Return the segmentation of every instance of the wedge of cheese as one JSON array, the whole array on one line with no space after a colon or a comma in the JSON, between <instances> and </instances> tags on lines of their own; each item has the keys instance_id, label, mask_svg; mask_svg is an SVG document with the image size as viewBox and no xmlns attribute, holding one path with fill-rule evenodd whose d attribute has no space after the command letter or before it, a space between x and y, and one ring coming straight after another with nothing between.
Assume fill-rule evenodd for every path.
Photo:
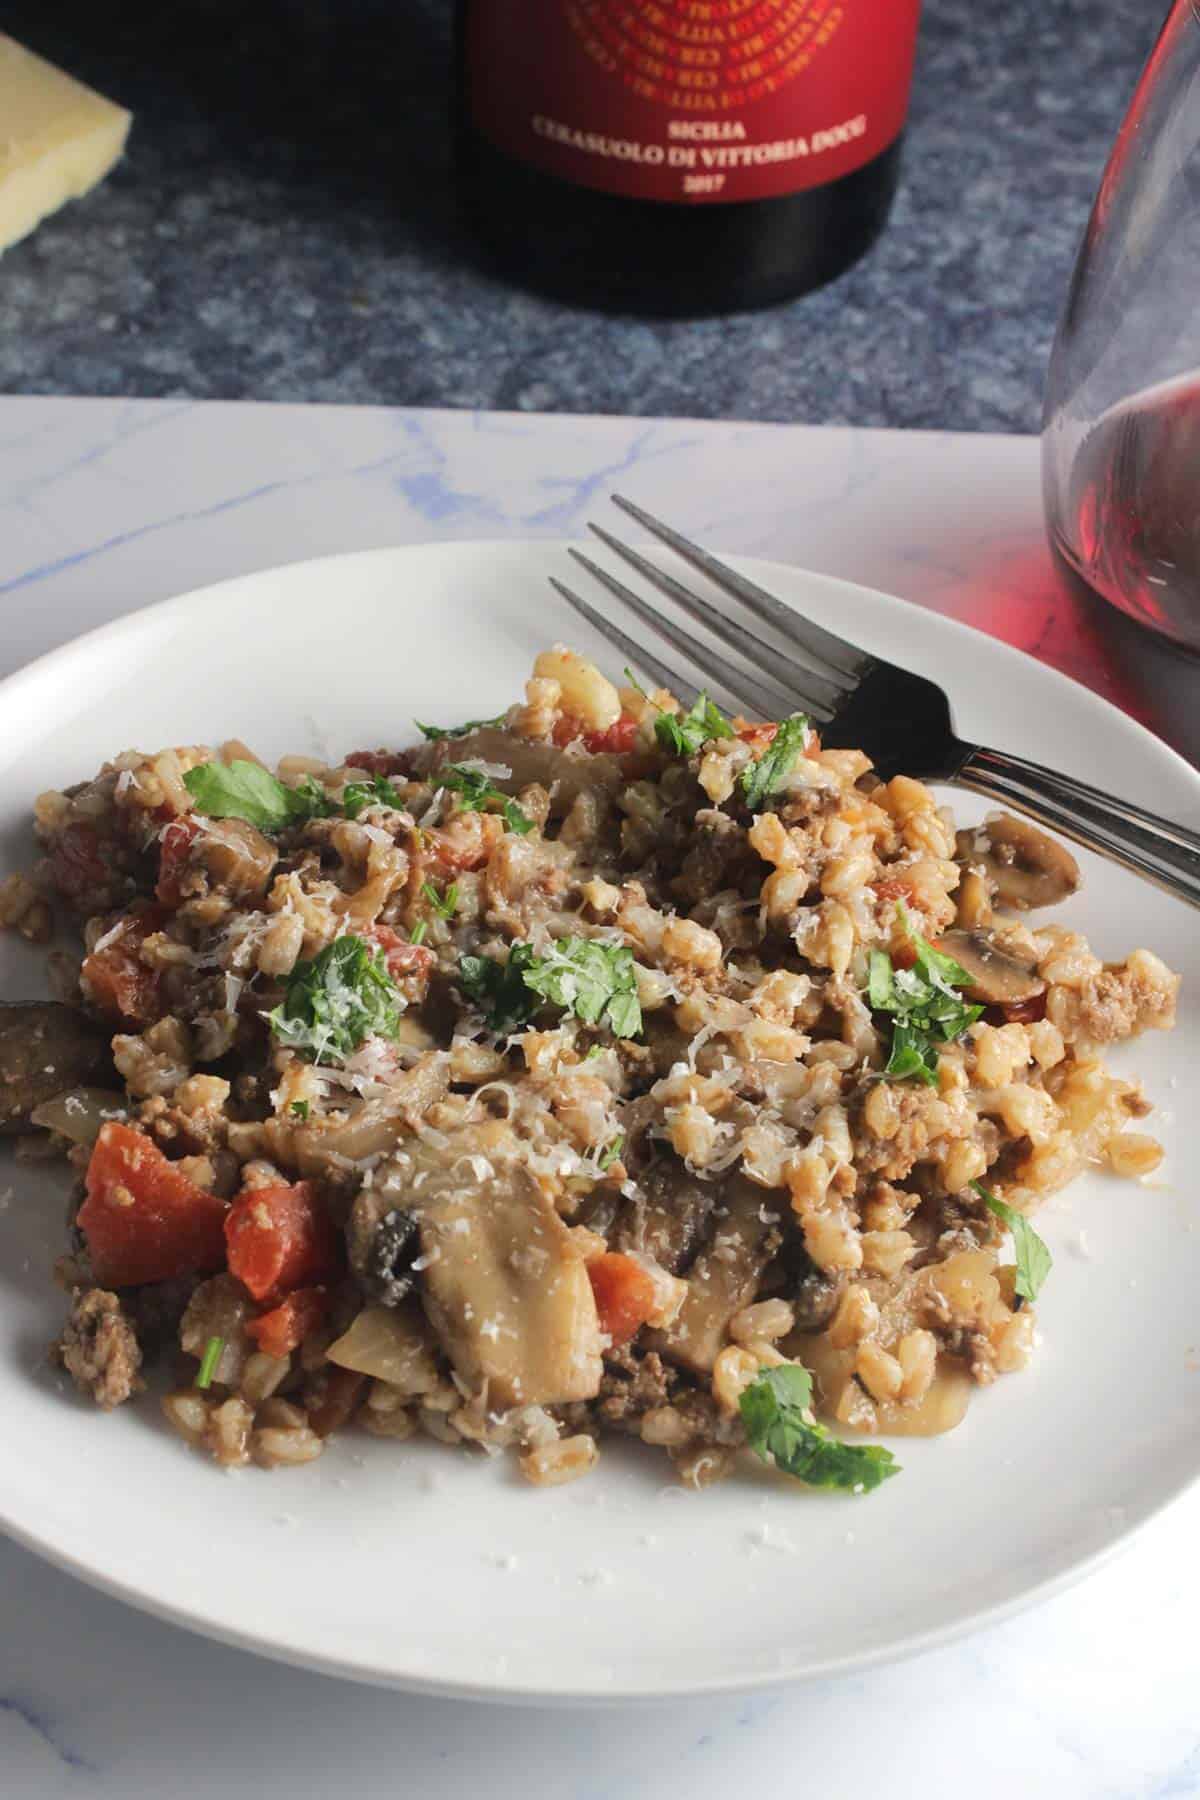
<instances>
[{"instance_id":1,"label":"wedge of cheese","mask_svg":"<svg viewBox=\"0 0 1200 1800\"><path fill-rule=\"evenodd\" d=\"M24 237L43 219L70 199L82 197L107 174L122 154L132 115L0 33L0 252Z\"/></svg>"}]
</instances>

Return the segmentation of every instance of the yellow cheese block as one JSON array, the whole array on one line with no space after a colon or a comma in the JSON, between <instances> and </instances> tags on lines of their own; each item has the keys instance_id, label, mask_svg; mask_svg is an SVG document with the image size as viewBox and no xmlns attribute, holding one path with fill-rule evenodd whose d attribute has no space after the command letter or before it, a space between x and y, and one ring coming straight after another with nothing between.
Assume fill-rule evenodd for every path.
<instances>
[{"instance_id":1,"label":"yellow cheese block","mask_svg":"<svg viewBox=\"0 0 1200 1800\"><path fill-rule=\"evenodd\" d=\"M131 122L131 114L0 33L0 252L19 240L69 199L82 197L108 173L122 153Z\"/></svg>"}]
</instances>

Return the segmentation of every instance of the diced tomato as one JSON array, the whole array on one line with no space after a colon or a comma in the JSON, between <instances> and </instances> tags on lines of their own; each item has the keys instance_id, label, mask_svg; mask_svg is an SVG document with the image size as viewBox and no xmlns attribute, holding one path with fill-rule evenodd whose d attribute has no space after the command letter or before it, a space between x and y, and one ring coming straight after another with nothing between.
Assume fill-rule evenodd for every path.
<instances>
[{"instance_id":1,"label":"diced tomato","mask_svg":"<svg viewBox=\"0 0 1200 1800\"><path fill-rule=\"evenodd\" d=\"M120 926L118 935L85 958L81 968L83 989L96 1006L111 1018L123 1024L144 1027L154 1022L161 1014L160 992L161 971L145 966L138 952L145 939L162 928L166 915L160 906L150 905L131 915Z\"/></svg>"},{"instance_id":2,"label":"diced tomato","mask_svg":"<svg viewBox=\"0 0 1200 1800\"><path fill-rule=\"evenodd\" d=\"M93 826L83 821L66 824L54 838L49 855L52 877L59 892L72 903L86 902L107 887L112 876L100 852L100 839Z\"/></svg>"},{"instance_id":3,"label":"diced tomato","mask_svg":"<svg viewBox=\"0 0 1200 1800\"><path fill-rule=\"evenodd\" d=\"M735 733L740 740L749 744L760 755L771 745L779 729L777 722L745 724ZM810 723L806 743L806 755L814 755L821 747L820 737Z\"/></svg>"},{"instance_id":4,"label":"diced tomato","mask_svg":"<svg viewBox=\"0 0 1200 1800\"><path fill-rule=\"evenodd\" d=\"M570 715L561 715L554 725L553 740L560 748L581 739L589 753L627 754L635 748L638 731L638 721L631 715L624 712L612 726L600 731L586 731L578 718Z\"/></svg>"},{"instance_id":5,"label":"diced tomato","mask_svg":"<svg viewBox=\"0 0 1200 1800\"><path fill-rule=\"evenodd\" d=\"M170 908L177 907L182 900L181 879L188 863L192 846L200 828L192 817L180 817L167 825L160 838L160 853L159 872L155 891L157 899Z\"/></svg>"},{"instance_id":6,"label":"diced tomato","mask_svg":"<svg viewBox=\"0 0 1200 1800\"><path fill-rule=\"evenodd\" d=\"M247 1322L244 1330L265 1354L278 1358L285 1357L300 1346L306 1336L323 1322L328 1304L325 1288L317 1286L296 1289L270 1310Z\"/></svg>"},{"instance_id":7,"label":"diced tomato","mask_svg":"<svg viewBox=\"0 0 1200 1800\"><path fill-rule=\"evenodd\" d=\"M587 1268L596 1304L601 1330L607 1334L614 1346L628 1342L646 1321L655 1308L655 1288L651 1277L635 1260L619 1253L607 1253L588 1263Z\"/></svg>"},{"instance_id":8,"label":"diced tomato","mask_svg":"<svg viewBox=\"0 0 1200 1800\"><path fill-rule=\"evenodd\" d=\"M613 725L604 731L584 733L584 743L589 752L625 755L634 749L638 734L638 722L632 715L623 713Z\"/></svg>"},{"instance_id":9,"label":"diced tomato","mask_svg":"<svg viewBox=\"0 0 1200 1800\"><path fill-rule=\"evenodd\" d=\"M390 752L382 749L375 751L360 750L349 753L344 759L345 764L372 774L387 776L408 773L408 752Z\"/></svg>"},{"instance_id":10,"label":"diced tomato","mask_svg":"<svg viewBox=\"0 0 1200 1800\"><path fill-rule=\"evenodd\" d=\"M339 1265L339 1241L317 1184L305 1180L295 1184L244 1190L233 1202L224 1220L229 1270L260 1301L332 1275Z\"/></svg>"},{"instance_id":11,"label":"diced tomato","mask_svg":"<svg viewBox=\"0 0 1200 1800\"><path fill-rule=\"evenodd\" d=\"M87 1168L85 1201L76 1220L85 1237L95 1278L100 1285L121 1287L168 1280L194 1273L211 1273L224 1266L226 1202L187 1179L144 1134L124 1124L110 1121L101 1128Z\"/></svg>"},{"instance_id":12,"label":"diced tomato","mask_svg":"<svg viewBox=\"0 0 1200 1800\"><path fill-rule=\"evenodd\" d=\"M390 974L397 980L413 975L420 976L427 975L436 962L436 954L430 946L408 942L389 926L377 924L359 934L373 947L382 951Z\"/></svg>"},{"instance_id":13,"label":"diced tomato","mask_svg":"<svg viewBox=\"0 0 1200 1800\"><path fill-rule=\"evenodd\" d=\"M503 821L498 815L482 813L465 813L453 818L446 827L424 831L423 869L435 878L444 879L465 871L477 870L486 864L503 830Z\"/></svg>"},{"instance_id":14,"label":"diced tomato","mask_svg":"<svg viewBox=\"0 0 1200 1800\"><path fill-rule=\"evenodd\" d=\"M747 743L760 755L771 745L779 729L778 723L751 723L741 727L736 734L740 740Z\"/></svg>"}]
</instances>

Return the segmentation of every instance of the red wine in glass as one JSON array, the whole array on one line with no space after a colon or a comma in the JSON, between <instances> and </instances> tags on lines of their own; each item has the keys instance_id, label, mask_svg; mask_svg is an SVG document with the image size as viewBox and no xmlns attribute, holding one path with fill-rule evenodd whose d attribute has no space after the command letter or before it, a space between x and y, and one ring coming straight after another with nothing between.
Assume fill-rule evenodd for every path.
<instances>
[{"instance_id":1,"label":"red wine in glass","mask_svg":"<svg viewBox=\"0 0 1200 1800\"><path fill-rule=\"evenodd\" d=\"M1103 414L1089 430L1074 457L1067 495L1069 516L1053 530L1057 549L1098 593L1131 615L1182 643L1200 643L1200 370L1143 391Z\"/></svg>"}]
</instances>

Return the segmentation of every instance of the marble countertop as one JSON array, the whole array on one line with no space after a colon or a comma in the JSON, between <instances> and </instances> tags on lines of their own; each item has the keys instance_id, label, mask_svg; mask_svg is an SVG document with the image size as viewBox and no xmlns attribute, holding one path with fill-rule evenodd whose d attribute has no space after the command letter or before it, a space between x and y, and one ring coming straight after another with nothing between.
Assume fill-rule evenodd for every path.
<instances>
[{"instance_id":1,"label":"marble countertop","mask_svg":"<svg viewBox=\"0 0 1200 1800\"><path fill-rule=\"evenodd\" d=\"M597 318L515 292L480 268L454 217L447 110L451 0L258 0L253 7L217 0L182 8L98 8L73 0L7 0L3 28L129 105L137 116L127 160L97 193L53 219L0 261L0 392L361 402L1018 431L1037 430L1044 368L1076 246L1108 149L1165 6L1114 0L927 1L903 185L890 229L866 261L826 291L769 312L677 325Z\"/></svg>"},{"instance_id":2,"label":"marble countertop","mask_svg":"<svg viewBox=\"0 0 1200 1800\"><path fill-rule=\"evenodd\" d=\"M0 1792L14 1800L142 1800L418 1793L440 1800L484 1790L510 1800L658 1800L680 1792L701 1800L757 1790L1008 1800L1013 1793L1064 1800L1182 1800L1200 1793L1193 1615L1200 1606L1200 1493L1191 1493L1150 1525L1121 1556L1074 1589L998 1628L899 1666L778 1692L615 1713L471 1706L383 1693L264 1662L153 1621L83 1586L7 1542L0 1550ZM1190 674L1106 609L1061 586L1043 545L1036 445L1029 439L654 421L337 408L200 406L184 402L0 400L0 673L130 608L236 572L341 549L436 538L576 536L617 477L645 502L720 548L781 557L892 590L1021 644L1149 720L1196 756Z\"/></svg>"}]
</instances>

